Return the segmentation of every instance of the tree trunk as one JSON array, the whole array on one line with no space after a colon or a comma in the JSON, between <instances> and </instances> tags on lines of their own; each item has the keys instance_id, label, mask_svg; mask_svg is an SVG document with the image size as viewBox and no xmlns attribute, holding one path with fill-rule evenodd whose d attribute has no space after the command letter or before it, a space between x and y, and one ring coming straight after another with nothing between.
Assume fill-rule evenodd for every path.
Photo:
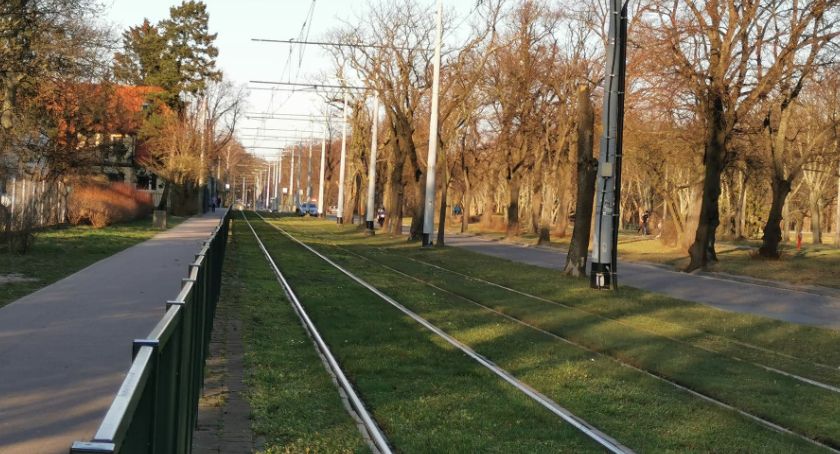
<instances>
[{"instance_id":1,"label":"tree trunk","mask_svg":"<svg viewBox=\"0 0 840 454\"><path fill-rule=\"evenodd\" d=\"M550 239L548 229L543 229L543 225L540 223L543 209L544 197L542 187L542 185L537 181L532 189L531 202L531 214L530 218L531 222L531 228L538 236L538 244L540 245L548 243ZM537 180L541 180L544 176L537 176Z\"/></svg>"},{"instance_id":2,"label":"tree trunk","mask_svg":"<svg viewBox=\"0 0 840 454\"><path fill-rule=\"evenodd\" d=\"M425 173L421 167L418 158L418 154L412 136L413 129L408 125L404 125L401 129L400 140L403 147L403 153L407 156L409 165L413 176L412 184L414 189L414 204L412 208L412 219L408 239L408 241L418 241L422 240L424 211L425 205Z\"/></svg>"},{"instance_id":3,"label":"tree trunk","mask_svg":"<svg viewBox=\"0 0 840 454\"><path fill-rule=\"evenodd\" d=\"M747 176L746 171L743 171L739 183L740 191L738 197L738 204L735 222L735 239L743 239L745 236L746 206L747 200Z\"/></svg>"},{"instance_id":4,"label":"tree trunk","mask_svg":"<svg viewBox=\"0 0 840 454\"><path fill-rule=\"evenodd\" d=\"M461 223L460 232L463 233L467 232L469 228L470 208L472 203L471 188L470 182L467 169L465 170L464 181L465 190L464 191L462 203L462 216Z\"/></svg>"},{"instance_id":5,"label":"tree trunk","mask_svg":"<svg viewBox=\"0 0 840 454\"><path fill-rule=\"evenodd\" d=\"M415 195L414 199L415 201L412 212L412 220L408 240L411 241L418 241L422 239L424 210L425 204L425 182L424 173L417 167L414 168L414 180L413 184Z\"/></svg>"},{"instance_id":6,"label":"tree trunk","mask_svg":"<svg viewBox=\"0 0 840 454\"><path fill-rule=\"evenodd\" d=\"M161 198L157 207L158 210L167 210L168 201L167 202L171 189L170 190L171 183L168 181L164 181L164 188L162 193Z\"/></svg>"},{"instance_id":7,"label":"tree trunk","mask_svg":"<svg viewBox=\"0 0 840 454\"><path fill-rule=\"evenodd\" d=\"M700 214L693 244L689 247L690 262L684 271L688 272L705 267L711 262L717 261L714 245L716 230L719 224L719 210L718 206L721 189L721 177L726 149L726 128L723 111L723 101L718 98L711 101L706 113L707 121L705 126L708 130L706 139L704 161L705 171Z\"/></svg>"},{"instance_id":8,"label":"tree trunk","mask_svg":"<svg viewBox=\"0 0 840 454\"><path fill-rule=\"evenodd\" d=\"M782 234L781 243L786 243L790 241L789 235L791 223L789 211L790 211L789 206L791 204L785 203L783 208L782 217L783 215L782 226Z\"/></svg>"},{"instance_id":9,"label":"tree trunk","mask_svg":"<svg viewBox=\"0 0 840 454\"><path fill-rule=\"evenodd\" d=\"M404 190L403 173L405 162L405 156L400 150L396 140L392 138L391 157L392 161L389 167L385 186L384 203L384 207L386 211L386 224L385 228L387 232L393 235L402 235L402 222L404 199Z\"/></svg>"},{"instance_id":10,"label":"tree trunk","mask_svg":"<svg viewBox=\"0 0 840 454\"><path fill-rule=\"evenodd\" d=\"M593 157L594 111L591 101L589 87L583 86L578 90L577 165L577 191L574 227L564 270L566 274L575 277L586 276L586 262L588 253L595 192L595 186L598 162Z\"/></svg>"},{"instance_id":11,"label":"tree trunk","mask_svg":"<svg viewBox=\"0 0 840 454\"><path fill-rule=\"evenodd\" d=\"M442 170L441 192L439 216L439 223L437 235L437 241L435 246L440 247L444 247L445 237L445 232L447 209L448 190L450 183L450 173L446 154L442 143L439 143L440 149L438 164Z\"/></svg>"},{"instance_id":12,"label":"tree trunk","mask_svg":"<svg viewBox=\"0 0 840 454\"><path fill-rule=\"evenodd\" d=\"M812 189L809 195L809 199L812 239L812 244L822 244L822 230L821 221L822 215L821 210L819 193Z\"/></svg>"},{"instance_id":13,"label":"tree trunk","mask_svg":"<svg viewBox=\"0 0 840 454\"><path fill-rule=\"evenodd\" d=\"M836 207L835 217L834 234L834 244L835 248L840 248L840 175L838 175L837 186Z\"/></svg>"},{"instance_id":14,"label":"tree trunk","mask_svg":"<svg viewBox=\"0 0 840 454\"><path fill-rule=\"evenodd\" d=\"M518 175L513 175L508 178L509 198L507 215L506 238L512 238L518 235L520 231L519 210L519 202L521 186L521 177Z\"/></svg>"},{"instance_id":15,"label":"tree trunk","mask_svg":"<svg viewBox=\"0 0 840 454\"><path fill-rule=\"evenodd\" d=\"M783 219L784 206L787 197L791 189L791 180L774 176L771 187L772 189L772 202L770 210L762 239L762 245L759 249L759 255L765 258L776 259L780 258L779 245L782 239L782 234L781 223Z\"/></svg>"}]
</instances>

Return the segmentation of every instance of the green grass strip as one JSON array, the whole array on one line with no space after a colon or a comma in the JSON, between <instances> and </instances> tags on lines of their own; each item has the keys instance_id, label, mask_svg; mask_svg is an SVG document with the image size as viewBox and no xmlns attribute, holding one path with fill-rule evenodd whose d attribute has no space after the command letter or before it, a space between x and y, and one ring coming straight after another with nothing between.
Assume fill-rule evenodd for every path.
<instances>
[{"instance_id":1,"label":"green grass strip","mask_svg":"<svg viewBox=\"0 0 840 454\"><path fill-rule=\"evenodd\" d=\"M561 403L576 402L568 407L613 436L637 449L689 449L716 450L722 446L742 448L746 450L787 450L800 443L787 436L775 433L730 411L721 409L638 372L622 367L611 361L597 358L584 368L583 376L603 385L603 389L592 389L589 393L559 388L556 383L558 376L563 377L561 358L578 355L582 351L445 294L386 271L379 267L321 244L330 255L399 300L489 357L521 378L533 377L525 381L552 397L560 395L556 400ZM658 351L649 336L635 336L612 332L608 322L593 320L562 320L564 310L541 303L517 301L513 300L515 306L531 304L530 310L539 310L548 306L551 310L542 316L560 312L562 317L550 320L559 325L570 323L572 327L597 339L608 341L618 334L618 339L628 339L639 352L654 351L659 355L657 359L676 369L692 371L695 365L693 359L679 352ZM470 288L466 293L506 302L509 296L494 288L484 296L480 289ZM619 406L620 412L607 403L599 410L591 400L595 397L609 396L610 403ZM634 428L625 435L621 432L625 427L611 428L618 421L634 421ZM472 267L501 265L485 258L484 262L473 259ZM668 430L668 436L659 437L653 434L672 423L680 426ZM424 254L443 254L447 251L423 251ZM650 412L651 408L661 408L661 412ZM505 265L506 273L516 272ZM464 289L465 283L459 282L458 286ZM686 433L679 428L691 428ZM720 377L707 377L716 381ZM822 434L830 438L831 432ZM709 435L697 437L697 433ZM826 419L819 420L828 425Z\"/></svg>"},{"instance_id":2,"label":"green grass strip","mask_svg":"<svg viewBox=\"0 0 840 454\"><path fill-rule=\"evenodd\" d=\"M627 317L648 317L664 323L687 327L707 333L754 345L812 362L829 365L840 373L840 349L835 347L840 344L840 331L785 322L754 315L730 312L627 287L622 288L617 294L598 295L590 290L586 282L565 277L558 271L513 262L502 259L489 259L500 265L495 267L471 266L477 262L488 262L488 257L457 248L445 248L438 254L426 254L421 257L431 262L464 271L469 274L549 299L554 299L614 318ZM411 255L418 252L406 251ZM514 268L516 273L507 272Z\"/></svg>"},{"instance_id":3,"label":"green grass strip","mask_svg":"<svg viewBox=\"0 0 840 454\"><path fill-rule=\"evenodd\" d=\"M310 316L381 427L398 450L408 452L601 452L601 448L582 434L412 320L257 218L252 218L253 226L291 283Z\"/></svg>"},{"instance_id":4,"label":"green grass strip","mask_svg":"<svg viewBox=\"0 0 840 454\"><path fill-rule=\"evenodd\" d=\"M225 278L222 288L222 304L230 300L238 300L242 311L243 330L242 334L246 352L245 363L248 388L248 398L252 411L252 425L255 433L265 439L264 452L365 452L369 450L354 421L347 412L336 389L319 356L296 315L286 299L249 229L241 220L233 219L232 233L226 261Z\"/></svg>"},{"instance_id":5,"label":"green grass strip","mask_svg":"<svg viewBox=\"0 0 840 454\"><path fill-rule=\"evenodd\" d=\"M420 276L439 287L467 297L498 311L550 332L569 339L623 362L655 374L816 439L837 445L840 432L840 394L808 385L794 379L765 370L751 364L736 361L726 356L706 351L637 329L630 329L625 325L503 291L491 286L428 267L419 266L413 262L406 263L404 257L398 254L388 257L381 253L378 259L410 275Z\"/></svg>"}]
</instances>

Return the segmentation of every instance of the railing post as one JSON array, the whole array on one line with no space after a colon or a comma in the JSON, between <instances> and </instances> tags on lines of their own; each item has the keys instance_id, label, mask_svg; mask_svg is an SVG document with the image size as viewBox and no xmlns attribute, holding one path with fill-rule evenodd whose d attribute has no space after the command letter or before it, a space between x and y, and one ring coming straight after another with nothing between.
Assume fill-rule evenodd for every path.
<instances>
[{"instance_id":1,"label":"railing post","mask_svg":"<svg viewBox=\"0 0 840 454\"><path fill-rule=\"evenodd\" d=\"M135 339L132 344L132 359L133 361L142 347L151 347L152 351L151 362L152 360L152 371L149 380L151 384L151 389L147 392L150 392L151 405L150 414L148 420L148 426L149 430L147 444L148 452L152 454L157 452L156 446L157 424L157 410L159 406L158 396L160 369L160 343L158 339Z\"/></svg>"}]
</instances>

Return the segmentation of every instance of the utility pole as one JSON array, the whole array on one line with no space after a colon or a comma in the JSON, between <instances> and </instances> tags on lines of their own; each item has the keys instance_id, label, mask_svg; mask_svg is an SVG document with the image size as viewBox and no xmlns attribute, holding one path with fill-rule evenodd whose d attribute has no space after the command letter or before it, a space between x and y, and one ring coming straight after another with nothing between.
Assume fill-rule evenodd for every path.
<instances>
[{"instance_id":1,"label":"utility pole","mask_svg":"<svg viewBox=\"0 0 840 454\"><path fill-rule=\"evenodd\" d=\"M254 205L254 209L255 211L259 210L259 203L261 196L261 171L257 170L256 174L254 177L254 189L253 193Z\"/></svg>"},{"instance_id":2,"label":"utility pole","mask_svg":"<svg viewBox=\"0 0 840 454\"><path fill-rule=\"evenodd\" d=\"M277 186L280 179L280 164L283 158L283 153L277 153L277 162L274 163L274 181L272 181L274 188L274 207L273 207L276 211L280 211L280 194L277 193Z\"/></svg>"},{"instance_id":3,"label":"utility pole","mask_svg":"<svg viewBox=\"0 0 840 454\"><path fill-rule=\"evenodd\" d=\"M366 215L366 225L368 234L374 235L375 203L376 171L376 165L378 142L378 129L379 99L377 94L374 98L374 102L372 120L372 129L371 150L369 156L368 185Z\"/></svg>"},{"instance_id":4,"label":"utility pole","mask_svg":"<svg viewBox=\"0 0 840 454\"><path fill-rule=\"evenodd\" d=\"M604 92L605 92L602 120L603 130L600 147L597 186L595 213L595 224L591 268L591 287L597 289L617 289L617 246L620 209L621 169L623 128L626 52L627 8L626 0L610 0L609 42L607 52Z\"/></svg>"},{"instance_id":5,"label":"utility pole","mask_svg":"<svg viewBox=\"0 0 840 454\"><path fill-rule=\"evenodd\" d=\"M302 167L303 155L304 155L303 150L301 145L300 152L298 156L296 172L296 206L300 206L302 202L301 197L303 193L303 187L301 183L303 165Z\"/></svg>"},{"instance_id":6,"label":"utility pole","mask_svg":"<svg viewBox=\"0 0 840 454\"><path fill-rule=\"evenodd\" d=\"M291 156L291 162L289 162L289 207L293 212L295 209L295 195L294 191L295 183L295 149L296 148L292 147Z\"/></svg>"},{"instance_id":7,"label":"utility pole","mask_svg":"<svg viewBox=\"0 0 840 454\"><path fill-rule=\"evenodd\" d=\"M265 201L265 207L267 211L271 209L270 199L271 201L271 183L273 174L272 169L273 165L269 162L267 165L267 172L265 194L266 192Z\"/></svg>"},{"instance_id":8,"label":"utility pole","mask_svg":"<svg viewBox=\"0 0 840 454\"><path fill-rule=\"evenodd\" d=\"M433 77L430 126L425 195L425 202L422 238L422 247L432 246L431 240L434 229L434 222L436 163L438 143L438 115L441 55L442 37L442 0L438 0L437 5L436 43L433 64Z\"/></svg>"},{"instance_id":9,"label":"utility pole","mask_svg":"<svg viewBox=\"0 0 840 454\"><path fill-rule=\"evenodd\" d=\"M325 180L325 171L327 132L328 127L326 122L325 122L323 131L320 166L319 184L318 207L318 213L321 218L325 216L324 208Z\"/></svg>"},{"instance_id":10,"label":"utility pole","mask_svg":"<svg viewBox=\"0 0 840 454\"><path fill-rule=\"evenodd\" d=\"M278 159L277 168L278 170L277 175L277 179L275 182L275 195L277 199L277 208L280 212L282 205L282 196L281 192L282 182L282 168L283 154L281 151L278 155Z\"/></svg>"},{"instance_id":11,"label":"utility pole","mask_svg":"<svg viewBox=\"0 0 840 454\"><path fill-rule=\"evenodd\" d=\"M247 200L246 183L246 179L247 179L246 175L243 175L242 180L242 198L244 207L247 208Z\"/></svg>"},{"instance_id":12,"label":"utility pole","mask_svg":"<svg viewBox=\"0 0 840 454\"><path fill-rule=\"evenodd\" d=\"M344 214L344 195L345 173L346 149L346 136L347 108L348 100L347 94L345 91L343 101L343 110L342 133L342 141L340 158L339 181L337 215L337 223L342 225Z\"/></svg>"},{"instance_id":13,"label":"utility pole","mask_svg":"<svg viewBox=\"0 0 840 454\"><path fill-rule=\"evenodd\" d=\"M312 194L311 176L312 166L312 156L313 138L311 134L310 135L308 150L307 170L306 189L306 203L308 204L311 202Z\"/></svg>"}]
</instances>

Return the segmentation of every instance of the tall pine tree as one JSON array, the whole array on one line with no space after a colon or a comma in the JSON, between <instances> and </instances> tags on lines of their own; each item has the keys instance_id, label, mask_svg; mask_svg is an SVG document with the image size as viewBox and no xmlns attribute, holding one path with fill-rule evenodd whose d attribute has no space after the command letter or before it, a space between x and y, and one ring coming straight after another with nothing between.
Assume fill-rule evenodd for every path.
<instances>
[{"instance_id":1,"label":"tall pine tree","mask_svg":"<svg viewBox=\"0 0 840 454\"><path fill-rule=\"evenodd\" d=\"M197 95L204 91L208 81L219 81L222 73L215 68L215 59L218 55L218 49L213 45L217 35L208 33L208 15L205 3L198 1L190 0L170 9L170 17L153 26L146 18L142 24L130 28L123 33L123 51L116 54L114 61L114 73L118 80L128 84L157 86L164 90L162 96L165 103L181 114L184 108L183 95Z\"/></svg>"}]
</instances>

